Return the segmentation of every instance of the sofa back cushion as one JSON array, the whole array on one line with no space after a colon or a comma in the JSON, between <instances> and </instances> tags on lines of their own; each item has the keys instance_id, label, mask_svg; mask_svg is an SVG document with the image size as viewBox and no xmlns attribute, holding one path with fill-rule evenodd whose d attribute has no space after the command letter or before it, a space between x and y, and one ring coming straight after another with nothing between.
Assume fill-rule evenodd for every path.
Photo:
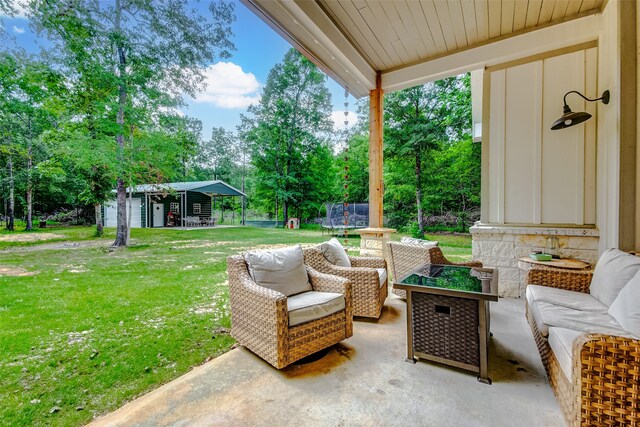
<instances>
[{"instance_id":1,"label":"sofa back cushion","mask_svg":"<svg viewBox=\"0 0 640 427\"><path fill-rule=\"evenodd\" d=\"M299 244L295 246L275 250L261 251L255 251L247 252L244 257L247 264L249 273L255 282L261 286L275 290L287 296L288 296L312 290L304 263L302 248Z\"/></svg>"},{"instance_id":2,"label":"sofa back cushion","mask_svg":"<svg viewBox=\"0 0 640 427\"><path fill-rule=\"evenodd\" d=\"M349 258L340 242L335 238L333 238L328 241L321 244L320 249L326 259L332 264L343 267L351 267L351 263Z\"/></svg>"},{"instance_id":3,"label":"sofa back cushion","mask_svg":"<svg viewBox=\"0 0 640 427\"><path fill-rule=\"evenodd\" d=\"M608 313L626 330L636 337L640 337L640 270L633 277L620 291L618 295L609 308Z\"/></svg>"},{"instance_id":4,"label":"sofa back cushion","mask_svg":"<svg viewBox=\"0 0 640 427\"><path fill-rule=\"evenodd\" d=\"M401 238L401 243L410 245L419 246L425 247L428 248L434 247L439 245L439 241L432 241L414 238L408 237L407 238L406 236Z\"/></svg>"},{"instance_id":5,"label":"sofa back cushion","mask_svg":"<svg viewBox=\"0 0 640 427\"><path fill-rule=\"evenodd\" d=\"M590 293L601 302L607 306L611 305L618 295L620 291L634 276L640 269L640 258L616 249L607 249L601 256L596 265L590 287Z\"/></svg>"}]
</instances>

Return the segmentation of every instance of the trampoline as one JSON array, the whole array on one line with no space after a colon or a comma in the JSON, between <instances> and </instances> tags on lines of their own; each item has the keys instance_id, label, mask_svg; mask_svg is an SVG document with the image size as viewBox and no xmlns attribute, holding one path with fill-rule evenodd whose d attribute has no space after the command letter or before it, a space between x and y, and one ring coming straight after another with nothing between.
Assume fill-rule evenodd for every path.
<instances>
[{"instance_id":1,"label":"trampoline","mask_svg":"<svg viewBox=\"0 0 640 427\"><path fill-rule=\"evenodd\" d=\"M345 230L356 229L360 229L368 227L369 219L369 203L349 203L346 208L343 203L325 203L326 215L322 220L321 224L322 230L334 235L345 235ZM346 210L349 216L345 215ZM345 225L345 218L347 222Z\"/></svg>"}]
</instances>

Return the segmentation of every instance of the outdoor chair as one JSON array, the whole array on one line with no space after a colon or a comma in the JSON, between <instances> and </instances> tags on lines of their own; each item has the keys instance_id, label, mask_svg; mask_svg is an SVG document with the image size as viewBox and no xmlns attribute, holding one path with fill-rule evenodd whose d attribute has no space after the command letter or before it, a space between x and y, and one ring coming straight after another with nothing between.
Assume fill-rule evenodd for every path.
<instances>
[{"instance_id":1,"label":"outdoor chair","mask_svg":"<svg viewBox=\"0 0 640 427\"><path fill-rule=\"evenodd\" d=\"M608 249L601 256L594 270L572 270L536 265L527 272L526 315L552 388L569 426L605 426L640 425L639 394L640 374L640 259L617 249Z\"/></svg>"},{"instance_id":2,"label":"outdoor chair","mask_svg":"<svg viewBox=\"0 0 640 427\"><path fill-rule=\"evenodd\" d=\"M269 251L254 252L227 257L231 316L231 335L241 344L276 368L281 369L299 360L352 336L353 326L352 285L347 279L318 272L304 264L302 250L299 246Z\"/></svg>"},{"instance_id":3,"label":"outdoor chair","mask_svg":"<svg viewBox=\"0 0 640 427\"><path fill-rule=\"evenodd\" d=\"M444 255L437 242L403 237L401 242L387 242L387 254L393 279L392 283L400 280L405 276L411 273L424 264L453 265L473 267L482 267L482 263L478 261L462 262L453 262L448 260ZM392 293L406 299L406 291L396 288L393 284Z\"/></svg>"},{"instance_id":4,"label":"outdoor chair","mask_svg":"<svg viewBox=\"0 0 640 427\"><path fill-rule=\"evenodd\" d=\"M386 261L382 258L349 256L337 239L333 238L328 242L316 247L304 249L304 255L305 263L320 272L347 278L352 284L353 304L354 316L375 318L379 318L388 293L388 287ZM340 256L339 260L329 255L329 250L333 255Z\"/></svg>"}]
</instances>

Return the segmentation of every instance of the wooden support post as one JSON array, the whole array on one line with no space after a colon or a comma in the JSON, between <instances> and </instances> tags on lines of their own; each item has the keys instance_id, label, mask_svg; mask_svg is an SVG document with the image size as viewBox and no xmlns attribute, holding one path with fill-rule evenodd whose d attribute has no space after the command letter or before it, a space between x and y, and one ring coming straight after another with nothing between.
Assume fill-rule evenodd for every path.
<instances>
[{"instance_id":1,"label":"wooden support post","mask_svg":"<svg viewBox=\"0 0 640 427\"><path fill-rule=\"evenodd\" d=\"M378 72L376 80L376 88L370 92L370 127L369 150L369 228L379 228L383 226L383 195L384 191L383 176L383 92L381 85L381 73Z\"/></svg>"},{"instance_id":2,"label":"wooden support post","mask_svg":"<svg viewBox=\"0 0 640 427\"><path fill-rule=\"evenodd\" d=\"M374 256L385 256L385 244L389 239L389 235L396 230L383 228L383 196L384 192L383 171L383 92L381 85L381 73L378 72L376 80L376 88L370 92L370 128L369 151L369 227L355 231L361 236L361 255Z\"/></svg>"}]
</instances>

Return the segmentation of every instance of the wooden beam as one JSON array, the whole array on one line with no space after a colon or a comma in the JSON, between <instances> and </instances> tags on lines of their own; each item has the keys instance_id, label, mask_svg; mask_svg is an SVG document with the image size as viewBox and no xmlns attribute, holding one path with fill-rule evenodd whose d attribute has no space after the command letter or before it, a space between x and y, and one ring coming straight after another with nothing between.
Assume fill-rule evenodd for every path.
<instances>
[{"instance_id":1,"label":"wooden beam","mask_svg":"<svg viewBox=\"0 0 640 427\"><path fill-rule=\"evenodd\" d=\"M378 71L376 79L376 88L370 92L370 127L369 150L369 228L379 228L383 226L383 195L384 191L383 174L383 97L384 91L382 90L381 73Z\"/></svg>"},{"instance_id":2,"label":"wooden beam","mask_svg":"<svg viewBox=\"0 0 640 427\"><path fill-rule=\"evenodd\" d=\"M591 41L598 40L602 24L601 14L591 14L590 15L558 24L528 30L518 35L499 38L495 41L489 41L474 47L464 49L419 63L394 70L386 70L382 77L384 90L388 93L410 87L507 62L553 50Z\"/></svg>"},{"instance_id":3,"label":"wooden beam","mask_svg":"<svg viewBox=\"0 0 640 427\"><path fill-rule=\"evenodd\" d=\"M618 233L619 249L627 251L637 250L640 246L640 242L636 242L636 204L637 190L636 186L637 133L637 107L636 102L637 80L636 9L636 2L620 2L618 8L619 19L618 36L620 87L620 101L613 99L614 103L619 102L620 108L619 124L620 134L620 143L619 162L620 166L619 197L619 224Z\"/></svg>"}]
</instances>

